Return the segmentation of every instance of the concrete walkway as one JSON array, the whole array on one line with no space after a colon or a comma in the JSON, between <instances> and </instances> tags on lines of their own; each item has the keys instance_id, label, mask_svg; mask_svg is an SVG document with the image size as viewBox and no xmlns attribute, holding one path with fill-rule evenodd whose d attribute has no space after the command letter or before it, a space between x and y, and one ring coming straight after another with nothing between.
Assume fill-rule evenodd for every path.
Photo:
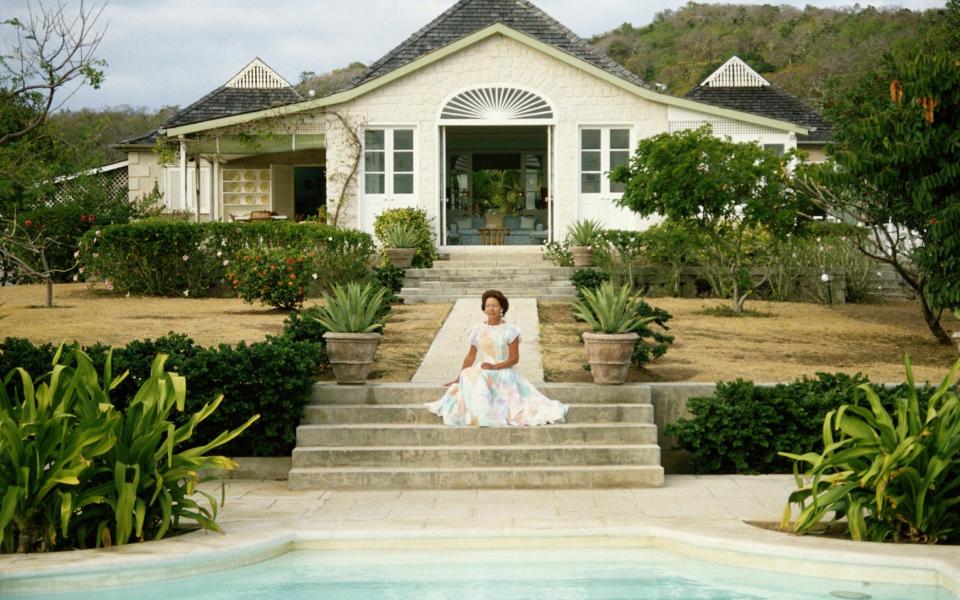
<instances>
[{"instance_id":1,"label":"concrete walkway","mask_svg":"<svg viewBox=\"0 0 960 600\"><path fill-rule=\"evenodd\" d=\"M857 543L845 540L793 536L749 525L744 521L778 522L793 484L792 476L770 475L762 476L668 476L664 488L601 490L503 490L342 492L336 491L293 492L284 481L235 480L226 482L226 501L217 519L225 535L199 532L166 540L107 549L47 554L0 556L0 593L49 592L58 589L96 589L107 583L117 585L184 576L254 563L287 552L293 542L307 548L574 548L657 547L698 559L793 574L846 579L836 589L869 591L869 581L943 586L955 593L960 591L960 547ZM201 487L219 499L219 487L206 483Z\"/></svg>"},{"instance_id":2,"label":"concrete walkway","mask_svg":"<svg viewBox=\"0 0 960 600\"><path fill-rule=\"evenodd\" d=\"M431 345L421 365L411 380L415 383L445 383L456 378L463 360L469 348L468 335L473 326L483 322L485 317L481 309L480 297L458 299ZM520 356L519 369L530 382L543 382L544 377L539 345L539 321L536 300L531 298L509 298L510 306L504 321L515 324L521 329Z\"/></svg>"}]
</instances>

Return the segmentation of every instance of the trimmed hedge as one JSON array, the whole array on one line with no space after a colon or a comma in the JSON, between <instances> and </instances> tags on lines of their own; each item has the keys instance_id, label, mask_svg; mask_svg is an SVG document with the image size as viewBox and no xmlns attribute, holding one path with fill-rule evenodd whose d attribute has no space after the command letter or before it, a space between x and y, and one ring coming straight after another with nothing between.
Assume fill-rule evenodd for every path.
<instances>
[{"instance_id":1,"label":"trimmed hedge","mask_svg":"<svg viewBox=\"0 0 960 600\"><path fill-rule=\"evenodd\" d=\"M361 232L313 222L295 223L285 221L245 223L192 223L164 220L145 220L139 222L108 227L87 233L81 240L81 260L88 275L110 281L115 291L167 296L187 295L195 297L208 296L224 283L232 262L259 248L279 248L311 255L311 283L321 289L327 289L335 283L365 278L374 248L371 235Z\"/></svg>"},{"instance_id":2,"label":"trimmed hedge","mask_svg":"<svg viewBox=\"0 0 960 600\"><path fill-rule=\"evenodd\" d=\"M150 367L157 353L169 354L165 368L185 376L187 381L187 402L185 411L176 415L176 422L179 426L194 412L221 393L225 397L219 409L199 425L190 441L198 445L206 444L224 431L238 427L254 414L259 413L262 417L251 426L246 434L222 447L225 454L235 456L286 456L292 452L304 405L308 403L318 366L325 357L322 345L312 339L317 332L305 330L289 335L270 337L264 342L232 346L224 344L214 348L203 348L184 335L172 333L155 340L138 340L113 350L113 374L130 373L112 393L111 397L118 409L124 409L150 374ZM0 376L5 376L11 369L21 366L36 378L49 371L56 348L50 344L34 345L26 339L7 338L0 343ZM102 371L109 347L100 343L85 349L98 371Z\"/></svg>"},{"instance_id":3,"label":"trimmed hedge","mask_svg":"<svg viewBox=\"0 0 960 600\"><path fill-rule=\"evenodd\" d=\"M817 373L813 379L801 378L790 383L771 386L759 386L750 381L719 382L712 396L689 398L687 407L694 417L667 425L664 434L676 439L676 448L692 452L690 468L700 474L751 473L787 473L792 471L792 461L777 455L778 451L800 454L822 451L822 428L826 413L853 401L856 386L870 381L861 374L851 376L843 373ZM879 384L871 384L888 409L893 407L893 399L904 391L905 385L889 388ZM922 387L917 390L923 408L932 392L932 388Z\"/></svg>"}]
</instances>

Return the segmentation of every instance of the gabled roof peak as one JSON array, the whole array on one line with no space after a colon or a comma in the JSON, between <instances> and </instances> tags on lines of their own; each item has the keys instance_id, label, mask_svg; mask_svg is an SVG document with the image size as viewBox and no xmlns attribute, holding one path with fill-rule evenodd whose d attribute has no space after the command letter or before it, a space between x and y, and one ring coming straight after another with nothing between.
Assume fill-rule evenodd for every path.
<instances>
[{"instance_id":1,"label":"gabled roof peak","mask_svg":"<svg viewBox=\"0 0 960 600\"><path fill-rule=\"evenodd\" d=\"M700 87L760 87L771 86L770 82L763 77L737 56L732 57L700 83Z\"/></svg>"},{"instance_id":2,"label":"gabled roof peak","mask_svg":"<svg viewBox=\"0 0 960 600\"><path fill-rule=\"evenodd\" d=\"M288 88L292 86L258 57L256 57L227 82L224 87L230 88L247 89L273 89Z\"/></svg>"},{"instance_id":3,"label":"gabled roof peak","mask_svg":"<svg viewBox=\"0 0 960 600\"><path fill-rule=\"evenodd\" d=\"M348 88L356 87L385 75L421 57L498 23L555 48L636 85L646 86L640 78L602 53L527 0L460 0L452 6L370 66L353 80Z\"/></svg>"}]
</instances>

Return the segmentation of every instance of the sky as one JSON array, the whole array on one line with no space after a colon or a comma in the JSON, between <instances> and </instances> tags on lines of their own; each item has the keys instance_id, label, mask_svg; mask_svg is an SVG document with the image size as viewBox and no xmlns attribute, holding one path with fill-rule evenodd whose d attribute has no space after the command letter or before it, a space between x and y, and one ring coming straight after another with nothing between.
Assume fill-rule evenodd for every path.
<instances>
[{"instance_id":1,"label":"sky","mask_svg":"<svg viewBox=\"0 0 960 600\"><path fill-rule=\"evenodd\" d=\"M101 25L107 28L97 56L107 61L105 81L98 91L85 86L75 91L63 105L66 109L99 108L124 105L154 109L170 105L186 106L229 80L252 59L257 56L292 84L298 82L301 71L328 72L356 61L370 64L454 4L455 0L109 0L102 13ZM650 23L659 11L680 9L687 1L667 0L533 0L536 5L584 38L613 29L626 22L639 27ZM945 0L902 0L898 2L860 2L860 6L897 6L914 10L945 6ZM26 15L27 0L0 0L0 21ZM849 5L835 0L779 0L782 4L825 7ZM6 55L11 45L10 26L0 26L0 46ZM69 11L76 11L80 0L62 0ZM39 1L52 6L56 0L28 0L35 5ZM772 3L778 0L763 2L738 2L744 4ZM87 0L87 6L98 0Z\"/></svg>"}]
</instances>

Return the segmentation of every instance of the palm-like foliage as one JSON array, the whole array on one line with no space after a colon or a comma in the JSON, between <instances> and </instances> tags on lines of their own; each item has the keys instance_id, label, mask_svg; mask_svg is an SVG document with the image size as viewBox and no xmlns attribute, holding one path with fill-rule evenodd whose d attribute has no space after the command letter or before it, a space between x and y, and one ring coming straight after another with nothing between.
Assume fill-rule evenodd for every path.
<instances>
[{"instance_id":1,"label":"palm-like foliage","mask_svg":"<svg viewBox=\"0 0 960 600\"><path fill-rule=\"evenodd\" d=\"M603 226L599 221L592 219L582 219L574 222L568 227L567 240L570 245L575 246L591 246L600 240L603 230Z\"/></svg>"},{"instance_id":2,"label":"palm-like foliage","mask_svg":"<svg viewBox=\"0 0 960 600\"><path fill-rule=\"evenodd\" d=\"M895 418L888 413L873 390L867 385L858 386L868 406L862 406L859 401L828 413L823 424L824 451L820 454L781 454L796 461L794 469L799 489L791 494L783 516L782 528L789 526L791 504L797 504L801 510L792 528L799 533L807 532L832 512L835 520L846 517L851 537L856 540L949 543L960 540L960 399L954 385L960 366L959 360L930 399L925 412L920 409L909 359L905 358L908 387L907 397L898 398ZM810 465L801 478L798 467L802 462Z\"/></svg>"},{"instance_id":3,"label":"palm-like foliage","mask_svg":"<svg viewBox=\"0 0 960 600\"><path fill-rule=\"evenodd\" d=\"M192 499L201 469L232 468L236 463L222 456L203 456L206 452L232 440L259 417L254 414L242 427L223 433L205 446L181 450L196 426L219 406L222 396L193 415L179 428L171 421L171 412L185 409L186 382L182 376L164 371L165 355L156 356L151 374L124 413L114 408L108 395L127 375L112 378L110 357L106 361L102 386L88 356L74 348L65 364L59 364L61 351L55 356L53 369L38 386L24 369L15 369L7 375L0 390L0 528L3 550L24 552L65 547L124 544L132 540L162 537L183 518L190 518L206 529L219 530L215 522L217 503L208 493L209 508Z\"/></svg>"},{"instance_id":4,"label":"palm-like foliage","mask_svg":"<svg viewBox=\"0 0 960 600\"><path fill-rule=\"evenodd\" d=\"M575 301L572 305L573 311L576 316L589 324L594 332L611 334L626 333L657 319L655 317L645 317L641 316L642 301L632 296L630 285L624 285L618 288L609 282L605 282L595 289L582 288L581 292L584 299Z\"/></svg>"},{"instance_id":5,"label":"palm-like foliage","mask_svg":"<svg viewBox=\"0 0 960 600\"><path fill-rule=\"evenodd\" d=\"M368 282L362 285L356 281L344 285L334 285L330 293L323 293L324 303L315 316L316 320L330 332L343 333L369 333L382 329L384 324L381 315L381 308L384 302L386 289Z\"/></svg>"},{"instance_id":6,"label":"palm-like foliage","mask_svg":"<svg viewBox=\"0 0 960 600\"><path fill-rule=\"evenodd\" d=\"M396 222L382 231L382 240L386 248L413 248L417 246L419 232L415 224L411 222Z\"/></svg>"}]
</instances>

